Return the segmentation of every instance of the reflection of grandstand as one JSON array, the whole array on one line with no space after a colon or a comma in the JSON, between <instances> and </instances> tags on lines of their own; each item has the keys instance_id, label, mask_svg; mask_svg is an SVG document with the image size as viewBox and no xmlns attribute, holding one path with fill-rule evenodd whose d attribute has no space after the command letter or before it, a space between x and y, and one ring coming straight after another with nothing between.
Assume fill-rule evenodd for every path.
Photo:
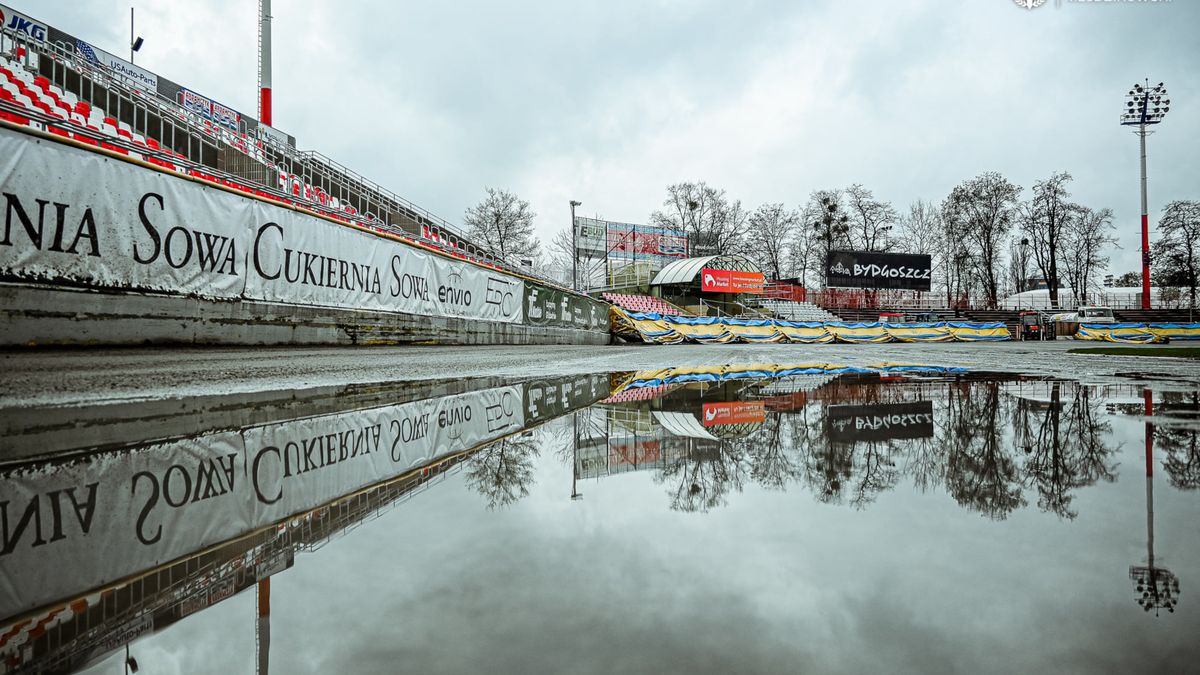
<instances>
[{"instance_id":1,"label":"reflection of grandstand","mask_svg":"<svg viewBox=\"0 0 1200 675\"><path fill-rule=\"evenodd\" d=\"M262 198L288 203L346 222L352 222L438 248L456 256L506 266L448 222L317 152L297 150L294 138L164 78L136 68L145 76L135 80L95 58L95 48L53 27L39 27L38 31L20 32L0 27L0 119L137 159Z\"/></svg>"},{"instance_id":2,"label":"reflection of grandstand","mask_svg":"<svg viewBox=\"0 0 1200 675\"><path fill-rule=\"evenodd\" d=\"M292 566L296 552L315 551L331 540L386 512L458 468L473 452L453 456L392 480L371 487L285 521L216 546L62 604L0 629L0 673L20 669L32 672L69 672L99 659L139 637L166 628L177 621L254 586L256 582Z\"/></svg>"}]
</instances>

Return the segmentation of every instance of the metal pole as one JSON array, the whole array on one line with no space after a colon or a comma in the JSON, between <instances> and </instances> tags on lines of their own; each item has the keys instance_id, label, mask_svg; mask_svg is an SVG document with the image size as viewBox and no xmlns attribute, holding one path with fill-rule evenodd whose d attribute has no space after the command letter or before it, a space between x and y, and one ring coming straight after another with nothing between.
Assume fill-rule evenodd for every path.
<instances>
[{"instance_id":1,"label":"metal pole","mask_svg":"<svg viewBox=\"0 0 1200 675\"><path fill-rule=\"evenodd\" d=\"M135 38L134 21L134 8L130 7L130 63L134 64L134 51L133 46Z\"/></svg>"},{"instance_id":2,"label":"metal pole","mask_svg":"<svg viewBox=\"0 0 1200 675\"><path fill-rule=\"evenodd\" d=\"M260 0L259 33L259 114L260 122L269 126L273 125L272 102L272 70L271 59L272 55L271 38L271 0Z\"/></svg>"},{"instance_id":3,"label":"metal pole","mask_svg":"<svg viewBox=\"0 0 1200 675\"><path fill-rule=\"evenodd\" d=\"M571 199L570 204L571 214L572 268L572 289L578 292L578 276L577 272L578 254L575 212L576 206L580 205L580 202Z\"/></svg>"},{"instance_id":4,"label":"metal pole","mask_svg":"<svg viewBox=\"0 0 1200 675\"><path fill-rule=\"evenodd\" d=\"M1147 171L1146 166L1146 139L1147 133L1145 121L1145 112L1143 112L1143 123L1139 126L1140 150L1141 214L1142 262L1142 284L1143 288L1142 309L1147 310L1151 309L1150 254L1148 227Z\"/></svg>"}]
</instances>

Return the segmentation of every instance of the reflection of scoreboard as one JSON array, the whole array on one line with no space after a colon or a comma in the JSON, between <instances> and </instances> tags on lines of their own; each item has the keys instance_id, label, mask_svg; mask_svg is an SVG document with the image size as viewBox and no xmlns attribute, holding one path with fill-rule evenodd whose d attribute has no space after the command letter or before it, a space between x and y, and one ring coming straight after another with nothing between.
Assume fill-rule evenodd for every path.
<instances>
[{"instance_id":1,"label":"reflection of scoreboard","mask_svg":"<svg viewBox=\"0 0 1200 675\"><path fill-rule=\"evenodd\" d=\"M827 434L831 441L844 442L874 441L900 439L932 438L934 432L932 401L917 401L904 403L861 405L829 405L826 423Z\"/></svg>"}]
</instances>

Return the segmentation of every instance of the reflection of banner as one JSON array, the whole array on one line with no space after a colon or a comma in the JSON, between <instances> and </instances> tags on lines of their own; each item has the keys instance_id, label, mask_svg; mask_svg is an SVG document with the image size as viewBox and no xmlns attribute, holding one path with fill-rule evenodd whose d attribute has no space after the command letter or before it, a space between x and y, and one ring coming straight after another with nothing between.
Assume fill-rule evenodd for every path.
<instances>
[{"instance_id":1,"label":"reflection of banner","mask_svg":"<svg viewBox=\"0 0 1200 675\"><path fill-rule=\"evenodd\" d=\"M0 559L0 616L6 617L61 599L71 597L315 507L359 489L398 476L433 459L503 437L526 426L520 387L502 387L372 409L283 422L143 447L66 463L52 463L0 473L0 500L8 523Z\"/></svg>"},{"instance_id":2,"label":"reflection of banner","mask_svg":"<svg viewBox=\"0 0 1200 675\"><path fill-rule=\"evenodd\" d=\"M741 293L762 294L764 285L764 277L763 273L702 268L702 291L708 292Z\"/></svg>"},{"instance_id":3,"label":"reflection of banner","mask_svg":"<svg viewBox=\"0 0 1200 675\"><path fill-rule=\"evenodd\" d=\"M917 401L904 403L868 405L832 405L828 407L827 431L831 441L850 442L901 439L930 438L934 433L932 401Z\"/></svg>"},{"instance_id":4,"label":"reflection of banner","mask_svg":"<svg viewBox=\"0 0 1200 675\"><path fill-rule=\"evenodd\" d=\"M931 287L931 256L927 255L846 251L830 251L826 261L826 286L831 287L846 287L929 291Z\"/></svg>"},{"instance_id":5,"label":"reflection of banner","mask_svg":"<svg viewBox=\"0 0 1200 675\"><path fill-rule=\"evenodd\" d=\"M765 401L707 402L703 404L703 417L702 422L704 426L761 422L765 421Z\"/></svg>"},{"instance_id":6,"label":"reflection of banner","mask_svg":"<svg viewBox=\"0 0 1200 675\"><path fill-rule=\"evenodd\" d=\"M133 64L110 54L82 40L75 39L75 44L77 52L92 64L102 67L142 88L147 91L157 92L158 80L156 75Z\"/></svg>"},{"instance_id":7,"label":"reflection of banner","mask_svg":"<svg viewBox=\"0 0 1200 675\"><path fill-rule=\"evenodd\" d=\"M0 130L0 180L8 216L0 251L0 274L10 278L122 290L163 292L221 299L243 299L512 322L522 320L525 297L522 280L491 270L436 255L289 210L106 158L94 153L53 143L40 143L22 134ZM49 176L86 175L87 180L59 181Z\"/></svg>"}]
</instances>

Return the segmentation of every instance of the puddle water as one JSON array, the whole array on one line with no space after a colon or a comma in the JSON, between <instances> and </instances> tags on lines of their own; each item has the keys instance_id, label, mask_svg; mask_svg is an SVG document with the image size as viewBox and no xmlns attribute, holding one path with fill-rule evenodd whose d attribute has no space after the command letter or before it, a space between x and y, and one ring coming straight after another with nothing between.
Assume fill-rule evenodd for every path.
<instances>
[{"instance_id":1,"label":"puddle water","mask_svg":"<svg viewBox=\"0 0 1200 675\"><path fill-rule=\"evenodd\" d=\"M600 374L518 381L489 379L387 384L58 410L0 412L1 465L0 672L123 672L127 652L147 672L464 672L1189 672L1199 668L1200 603L1188 589L1200 576L1200 394L1142 383L1090 385L1060 379L926 367L734 366Z\"/></svg>"}]
</instances>

